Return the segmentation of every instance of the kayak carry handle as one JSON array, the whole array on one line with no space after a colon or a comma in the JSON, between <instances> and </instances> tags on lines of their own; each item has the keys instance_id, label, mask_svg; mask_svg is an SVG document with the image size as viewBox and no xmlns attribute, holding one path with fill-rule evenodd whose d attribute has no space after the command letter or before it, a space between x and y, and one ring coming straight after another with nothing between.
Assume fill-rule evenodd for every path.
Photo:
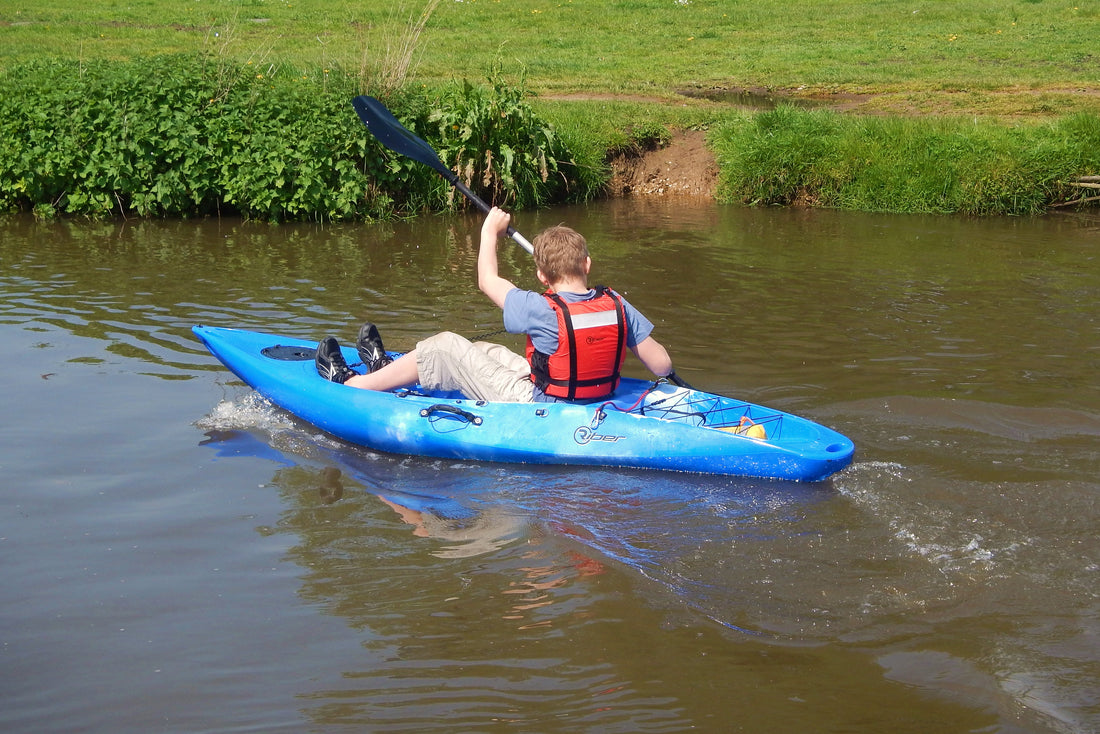
<instances>
[{"instance_id":1,"label":"kayak carry handle","mask_svg":"<svg viewBox=\"0 0 1100 734\"><path fill-rule=\"evenodd\" d=\"M482 418L469 412L455 406L444 404L434 404L419 411L420 416L425 418L430 417L433 413L440 412L457 416L475 425L480 426L483 422Z\"/></svg>"}]
</instances>

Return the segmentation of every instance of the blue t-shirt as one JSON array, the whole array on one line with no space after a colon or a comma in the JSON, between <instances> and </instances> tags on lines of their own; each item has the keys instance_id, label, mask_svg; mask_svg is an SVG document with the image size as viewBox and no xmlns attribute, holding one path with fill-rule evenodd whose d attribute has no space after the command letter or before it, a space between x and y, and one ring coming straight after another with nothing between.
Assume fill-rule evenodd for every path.
<instances>
[{"instance_id":1,"label":"blue t-shirt","mask_svg":"<svg viewBox=\"0 0 1100 734\"><path fill-rule=\"evenodd\" d=\"M553 354L559 346L557 314L543 294L514 287L506 295L503 310L504 328L510 333L524 333L530 337L535 349L545 354ZM629 349L648 338L653 329L653 324L616 292L623 304L627 330L626 344ZM564 292L558 294L567 304L589 300L596 296L596 290L590 289L587 293L579 294ZM534 402L560 402L555 398L547 396L536 386L534 392Z\"/></svg>"}]
</instances>

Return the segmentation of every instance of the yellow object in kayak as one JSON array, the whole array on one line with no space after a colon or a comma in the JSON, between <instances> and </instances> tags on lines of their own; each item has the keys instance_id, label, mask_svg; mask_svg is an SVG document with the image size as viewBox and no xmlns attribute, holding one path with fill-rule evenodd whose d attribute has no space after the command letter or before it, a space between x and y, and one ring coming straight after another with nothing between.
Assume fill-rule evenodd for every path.
<instances>
[{"instance_id":1,"label":"yellow object in kayak","mask_svg":"<svg viewBox=\"0 0 1100 734\"><path fill-rule=\"evenodd\" d=\"M735 425L718 427L718 430L734 433L738 435L743 435L752 438L763 440L767 438L767 434L763 425L754 422L746 416L742 416L739 424Z\"/></svg>"}]
</instances>

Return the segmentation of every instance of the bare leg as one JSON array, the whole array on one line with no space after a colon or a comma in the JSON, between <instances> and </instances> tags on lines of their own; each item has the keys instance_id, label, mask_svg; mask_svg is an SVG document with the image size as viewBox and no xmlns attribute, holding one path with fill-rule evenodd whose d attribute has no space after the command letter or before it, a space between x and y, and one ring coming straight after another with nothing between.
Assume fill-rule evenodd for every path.
<instances>
[{"instance_id":1,"label":"bare leg","mask_svg":"<svg viewBox=\"0 0 1100 734\"><path fill-rule=\"evenodd\" d=\"M419 381L418 367L416 357L416 350L412 350L384 367L370 374L358 375L348 379L344 384L353 387L381 391L387 391L413 385Z\"/></svg>"}]
</instances>

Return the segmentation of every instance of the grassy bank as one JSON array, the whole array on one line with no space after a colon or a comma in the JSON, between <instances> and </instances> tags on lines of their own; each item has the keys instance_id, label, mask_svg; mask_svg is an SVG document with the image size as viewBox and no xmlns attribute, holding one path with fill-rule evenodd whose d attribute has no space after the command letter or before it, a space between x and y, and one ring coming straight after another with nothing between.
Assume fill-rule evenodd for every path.
<instances>
[{"instance_id":1,"label":"grassy bank","mask_svg":"<svg viewBox=\"0 0 1100 734\"><path fill-rule=\"evenodd\" d=\"M1041 123L1009 124L990 120L848 116L830 112L781 107L738 124L723 125L712 135L721 170L720 199L747 204L818 206L869 211L984 215L997 214L1039 214L1048 208L1095 197L1094 184L1077 183L1083 173L1100 171L1100 116L1086 112Z\"/></svg>"},{"instance_id":2,"label":"grassy bank","mask_svg":"<svg viewBox=\"0 0 1100 734\"><path fill-rule=\"evenodd\" d=\"M347 98L361 91L392 95L406 119L487 197L519 207L598 196L609 154L652 143L685 126L707 129L722 168L721 199L752 204L804 204L874 210L1020 214L1090 197L1073 179L1099 173L1100 67L1093 40L1100 36L1100 5L1051 0L1027 0L1018 4L861 1L727 3L709 0L407 2L394 4L309 0L176 0L111 8L64 0L44 0L33 7L0 7L0 206L84 214L200 215L229 209L257 218L358 219L446 206L448 192L437 178L377 150L348 109ZM792 108L753 114L728 103L725 91L763 87L798 101L845 106L845 113ZM503 104L528 131L488 122Z\"/></svg>"}]
</instances>

